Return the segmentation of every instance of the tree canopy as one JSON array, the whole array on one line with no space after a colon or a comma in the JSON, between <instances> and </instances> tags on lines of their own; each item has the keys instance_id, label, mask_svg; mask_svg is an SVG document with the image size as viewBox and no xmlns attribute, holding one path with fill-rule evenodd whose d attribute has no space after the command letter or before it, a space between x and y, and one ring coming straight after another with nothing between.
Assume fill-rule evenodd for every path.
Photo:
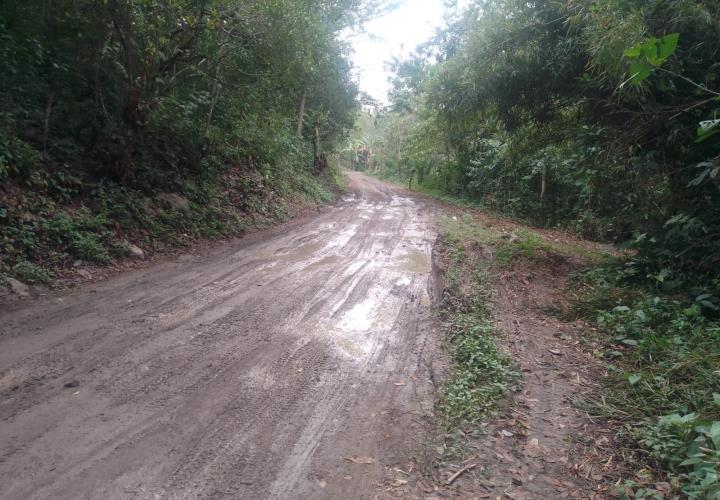
<instances>
[{"instance_id":1,"label":"tree canopy","mask_svg":"<svg viewBox=\"0 0 720 500\"><path fill-rule=\"evenodd\" d=\"M567 227L591 237L630 244L640 251L635 262L645 270L681 281L701 274L707 284L720 278L720 140L719 101L720 5L712 0L673 1L661 0L554 1L475 0L411 58L396 62L390 110L380 115L380 127L402 127L404 139L375 161L379 171L407 177L417 170L426 187L473 199L494 210L541 225ZM385 138L386 143L396 141L397 134Z\"/></svg>"}]
</instances>

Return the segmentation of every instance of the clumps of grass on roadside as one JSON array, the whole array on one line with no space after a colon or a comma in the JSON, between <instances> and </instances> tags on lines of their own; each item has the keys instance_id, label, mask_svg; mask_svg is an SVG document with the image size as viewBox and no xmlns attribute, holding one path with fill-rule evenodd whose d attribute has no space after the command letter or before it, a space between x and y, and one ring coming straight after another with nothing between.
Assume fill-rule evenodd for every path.
<instances>
[{"instance_id":1,"label":"clumps of grass on roadside","mask_svg":"<svg viewBox=\"0 0 720 500\"><path fill-rule=\"evenodd\" d=\"M11 274L27 284L47 284L51 282L54 276L48 271L30 262L20 259L9 270ZM0 285L4 284L2 281Z\"/></svg>"},{"instance_id":2,"label":"clumps of grass on roadside","mask_svg":"<svg viewBox=\"0 0 720 500\"><path fill-rule=\"evenodd\" d=\"M108 181L96 182L59 172L50 174L41 187L16 184L6 187L8 193L0 204L0 275L17 279L25 283L52 285L56 277L62 277L78 260L82 264L105 265L128 255L127 242L132 241L151 253L170 247L184 247L201 238L216 238L241 235L249 228L264 227L293 216L296 208L330 202L340 188L341 176L335 169L328 169L320 176L305 170L292 170L276 176L251 173L237 169L228 169L220 179L170 184L173 193L153 193Z\"/></svg>"},{"instance_id":3,"label":"clumps of grass on roadside","mask_svg":"<svg viewBox=\"0 0 720 500\"><path fill-rule=\"evenodd\" d=\"M450 427L471 425L483 423L507 394L516 388L517 370L511 360L498 348L497 341L499 333L492 321L471 312L457 314L450 323L448 334L449 351L452 357L454 370L452 378L445 386L443 392L442 407Z\"/></svg>"},{"instance_id":4,"label":"clumps of grass on roadside","mask_svg":"<svg viewBox=\"0 0 720 500\"><path fill-rule=\"evenodd\" d=\"M447 332L448 348L453 364L453 375L443 388L440 409L451 431L463 428L476 427L486 421L506 395L517 387L519 375L516 365L498 346L499 331L492 318L493 283L486 263L481 257L466 253L463 242L452 235L446 235L448 265L444 306L442 312Z\"/></svg>"},{"instance_id":5,"label":"clumps of grass on roadside","mask_svg":"<svg viewBox=\"0 0 720 500\"><path fill-rule=\"evenodd\" d=\"M492 247L494 254L494 266L503 269L511 267L516 261L541 262L551 259L556 256L565 257L575 257L579 256L589 261L594 262L601 260L601 253L578 244L567 241L554 240L528 228L514 227L510 230L482 224L471 216L467 214L461 217L446 217L441 220L441 226L448 241L455 242L465 241L484 246Z\"/></svg>"},{"instance_id":6,"label":"clumps of grass on roadside","mask_svg":"<svg viewBox=\"0 0 720 500\"><path fill-rule=\"evenodd\" d=\"M685 295L669 295L627 279L633 272L622 262L610 263L577 276L574 281L576 312L596 325L606 345L604 355L609 365L603 397L593 405L594 412L617 423L630 449L639 450L639 458L645 462L634 478L625 482L623 495L627 498L668 498L682 496L689 498L720 498L720 329L720 322L706 311L707 304L712 305L702 296L695 300Z\"/></svg>"}]
</instances>

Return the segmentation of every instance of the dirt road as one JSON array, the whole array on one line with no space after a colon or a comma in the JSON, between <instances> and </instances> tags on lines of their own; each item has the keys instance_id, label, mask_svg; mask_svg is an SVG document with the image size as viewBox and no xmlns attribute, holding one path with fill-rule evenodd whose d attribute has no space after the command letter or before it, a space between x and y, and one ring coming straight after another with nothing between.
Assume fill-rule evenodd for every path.
<instances>
[{"instance_id":1,"label":"dirt road","mask_svg":"<svg viewBox=\"0 0 720 500\"><path fill-rule=\"evenodd\" d=\"M0 313L0 499L50 498L374 498L392 466L406 462L418 441L422 414L432 400L429 366L437 348L430 318L430 251L434 236L429 219L430 208L377 181L351 173L351 195L319 215L194 255L186 255L52 298L34 300L19 311Z\"/></svg>"}]
</instances>

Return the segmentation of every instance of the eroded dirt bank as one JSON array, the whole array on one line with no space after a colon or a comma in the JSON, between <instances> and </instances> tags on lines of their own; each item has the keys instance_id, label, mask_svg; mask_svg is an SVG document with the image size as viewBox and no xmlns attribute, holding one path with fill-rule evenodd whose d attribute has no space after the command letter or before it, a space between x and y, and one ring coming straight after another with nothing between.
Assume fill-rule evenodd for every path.
<instances>
[{"instance_id":1,"label":"eroded dirt bank","mask_svg":"<svg viewBox=\"0 0 720 500\"><path fill-rule=\"evenodd\" d=\"M429 217L430 206L377 181L351 173L352 194L334 208L314 218L253 239L223 245L199 255L187 255L51 299L38 300L17 311L0 314L0 498L374 498L393 466L407 462L424 427L419 416L432 404L431 365L438 351L429 305L430 251L434 236Z\"/></svg>"}]
</instances>

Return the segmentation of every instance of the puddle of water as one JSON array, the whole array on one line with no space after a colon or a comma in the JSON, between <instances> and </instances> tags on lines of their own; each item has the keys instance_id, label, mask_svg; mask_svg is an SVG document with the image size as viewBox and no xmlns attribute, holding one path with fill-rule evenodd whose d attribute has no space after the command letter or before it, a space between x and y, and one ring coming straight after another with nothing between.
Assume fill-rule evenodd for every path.
<instances>
[{"instance_id":1,"label":"puddle of water","mask_svg":"<svg viewBox=\"0 0 720 500\"><path fill-rule=\"evenodd\" d=\"M366 351L362 349L359 345L349 339L338 336L336 336L335 340L335 344L352 357L359 358L365 355Z\"/></svg>"},{"instance_id":2,"label":"puddle of water","mask_svg":"<svg viewBox=\"0 0 720 500\"><path fill-rule=\"evenodd\" d=\"M429 272L429 264L427 256L422 252L414 250L403 257L403 262L398 265L398 269L415 273L419 273L423 274Z\"/></svg>"},{"instance_id":3,"label":"puddle of water","mask_svg":"<svg viewBox=\"0 0 720 500\"><path fill-rule=\"evenodd\" d=\"M372 300L368 300L357 304L344 314L339 326L342 330L365 331L369 330L374 325L374 313L375 305Z\"/></svg>"},{"instance_id":4,"label":"puddle of water","mask_svg":"<svg viewBox=\"0 0 720 500\"><path fill-rule=\"evenodd\" d=\"M301 245L290 252L281 254L269 252L260 252L256 255L264 259L289 262L299 262L305 260L310 257L316 252L324 247L324 243L319 241L317 242L313 242Z\"/></svg>"},{"instance_id":5,"label":"puddle of water","mask_svg":"<svg viewBox=\"0 0 720 500\"><path fill-rule=\"evenodd\" d=\"M327 265L335 264L341 258L337 255L329 255L307 266L307 269L313 269Z\"/></svg>"}]
</instances>

